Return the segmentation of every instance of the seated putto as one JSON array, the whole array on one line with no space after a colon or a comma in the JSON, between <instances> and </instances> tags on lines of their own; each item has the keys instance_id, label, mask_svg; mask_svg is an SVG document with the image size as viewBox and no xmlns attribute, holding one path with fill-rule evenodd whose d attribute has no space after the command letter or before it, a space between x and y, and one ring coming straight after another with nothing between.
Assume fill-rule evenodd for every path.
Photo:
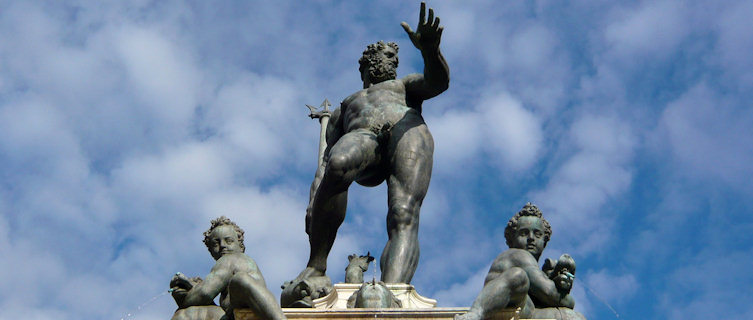
<instances>
[{"instance_id":1,"label":"seated putto","mask_svg":"<svg viewBox=\"0 0 753 320\"><path fill-rule=\"evenodd\" d=\"M585 319L581 314L573 310L574 301L570 293L575 271L575 261L568 255L563 255L556 263L549 258L542 269L538 269L538 262L542 252L550 238L552 232L549 223L544 219L541 211L529 202L509 220L504 233L509 249L501 253L493 262L481 292L472 305L468 313L456 317L456 319L468 319L479 320L487 318L504 309L513 308L521 308L521 318L534 319Z\"/></svg>"},{"instance_id":2,"label":"seated putto","mask_svg":"<svg viewBox=\"0 0 753 320\"><path fill-rule=\"evenodd\" d=\"M197 277L189 278L178 272L170 282L171 293L179 308L171 319L176 320L204 320L233 319L233 308L250 308L260 319L270 319L281 320L286 318L272 293L267 288L265 282L259 269L254 260L244 254L245 246L243 242L244 231L228 218L223 216L211 221L211 227L204 234L204 242L216 263L204 280ZM215 305L214 300L219 294L221 308Z\"/></svg>"}]
</instances>

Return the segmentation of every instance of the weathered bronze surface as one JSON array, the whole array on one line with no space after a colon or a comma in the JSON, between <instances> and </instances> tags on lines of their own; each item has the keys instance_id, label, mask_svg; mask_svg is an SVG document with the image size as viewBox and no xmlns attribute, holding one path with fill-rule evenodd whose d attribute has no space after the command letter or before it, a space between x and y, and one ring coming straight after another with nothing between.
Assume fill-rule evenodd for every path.
<instances>
[{"instance_id":1,"label":"weathered bronze surface","mask_svg":"<svg viewBox=\"0 0 753 320\"><path fill-rule=\"evenodd\" d=\"M223 216L211 221L211 227L204 234L204 242L216 263L209 273L203 280L198 277L189 278L179 272L169 281L172 295L178 305L178 309L173 316L172 320L218 320L226 314L232 315L233 309L249 308L261 319L274 319L279 320L286 319L274 296L267 288L262 275L254 260L244 254L245 246L243 241L244 231L228 218ZM214 300L219 294L221 308L215 305Z\"/></svg>"},{"instance_id":2,"label":"weathered bronze surface","mask_svg":"<svg viewBox=\"0 0 753 320\"><path fill-rule=\"evenodd\" d=\"M531 319L585 319L581 314L573 310L574 301L570 293L575 271L575 261L565 253L557 262L548 258L542 269L538 269L538 261L552 233L549 223L544 219L541 211L529 202L509 220L504 233L509 249L501 253L493 262L481 292L473 303L468 313L456 317L456 320L477 320L486 319L507 308L521 308L520 318Z\"/></svg>"},{"instance_id":3,"label":"weathered bronze surface","mask_svg":"<svg viewBox=\"0 0 753 320\"><path fill-rule=\"evenodd\" d=\"M449 84L449 69L439 49L442 29L431 8L426 15L426 5L422 2L416 32L405 22L401 23L415 47L422 53L425 66L422 74L411 74L396 80L398 46L394 43L377 42L368 46L359 62L363 89L347 97L332 114L326 134L327 144L322 165L318 168L312 187L306 218L306 230L309 236L310 256L306 267L293 281L285 282L281 298L283 306L300 305L330 292L332 285L298 290L301 283L321 284L331 282L318 279L326 276L327 258L346 213L348 188L354 181L365 186L376 186L386 181L388 188L388 208L387 219L388 241L380 258L381 280L387 283L410 283L416 269L419 257L418 228L420 207L428 189L432 169L434 142L421 114L423 101L438 95L447 89Z\"/></svg>"}]
</instances>

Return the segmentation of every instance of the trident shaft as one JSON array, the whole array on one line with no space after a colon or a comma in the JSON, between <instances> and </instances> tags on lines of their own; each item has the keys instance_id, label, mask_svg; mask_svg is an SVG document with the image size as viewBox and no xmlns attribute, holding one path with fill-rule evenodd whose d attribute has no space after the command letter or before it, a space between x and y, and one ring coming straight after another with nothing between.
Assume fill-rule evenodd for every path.
<instances>
[{"instance_id":1,"label":"trident shaft","mask_svg":"<svg viewBox=\"0 0 753 320\"><path fill-rule=\"evenodd\" d=\"M321 105L322 110L317 110L317 108L306 104L310 111L309 117L313 119L318 119L321 125L319 146L318 163L318 167L321 167L322 165L324 153L327 146L326 135L326 131L331 114L328 108L332 104L325 98L324 102Z\"/></svg>"}]
</instances>

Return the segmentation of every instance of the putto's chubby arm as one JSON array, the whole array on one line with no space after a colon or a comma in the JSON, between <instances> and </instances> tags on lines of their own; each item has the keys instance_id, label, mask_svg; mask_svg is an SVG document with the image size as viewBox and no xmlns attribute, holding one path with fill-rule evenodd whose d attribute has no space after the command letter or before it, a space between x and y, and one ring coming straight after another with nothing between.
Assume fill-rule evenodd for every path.
<instances>
[{"instance_id":1,"label":"putto's chubby arm","mask_svg":"<svg viewBox=\"0 0 753 320\"><path fill-rule=\"evenodd\" d=\"M507 251L502 253L493 261L489 271L484 281L484 285L485 285L499 277L504 271L510 268L516 266L508 261L507 260Z\"/></svg>"},{"instance_id":2,"label":"putto's chubby arm","mask_svg":"<svg viewBox=\"0 0 753 320\"><path fill-rule=\"evenodd\" d=\"M538 264L534 257L527 251L513 248L502 254L508 253L507 263L520 267L525 271L529 279L529 296L543 305L540 307L561 307L574 308L574 301L569 294L563 297L557 289L555 284L543 271L539 269Z\"/></svg>"},{"instance_id":3,"label":"putto's chubby arm","mask_svg":"<svg viewBox=\"0 0 753 320\"><path fill-rule=\"evenodd\" d=\"M214 304L213 299L225 289L234 273L235 260L237 255L223 255L216 263L204 280L195 286L187 293L182 307L209 305Z\"/></svg>"},{"instance_id":4,"label":"putto's chubby arm","mask_svg":"<svg viewBox=\"0 0 753 320\"><path fill-rule=\"evenodd\" d=\"M415 33L406 22L400 23L408 34L415 47L421 51L424 61L424 74L412 74L405 77L402 80L405 84L409 100L418 100L409 102L418 103L433 97L445 91L449 86L449 68L439 48L443 27L439 26L440 20L438 17L434 17L433 9L429 8L428 19L425 19L425 3L422 2L420 12L418 25Z\"/></svg>"}]
</instances>

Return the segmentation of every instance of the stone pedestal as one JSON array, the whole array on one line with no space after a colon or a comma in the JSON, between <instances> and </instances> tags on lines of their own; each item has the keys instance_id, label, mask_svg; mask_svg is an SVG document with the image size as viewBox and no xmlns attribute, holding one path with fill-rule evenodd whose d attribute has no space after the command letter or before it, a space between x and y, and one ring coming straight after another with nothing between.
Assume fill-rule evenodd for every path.
<instances>
[{"instance_id":1,"label":"stone pedestal","mask_svg":"<svg viewBox=\"0 0 753 320\"><path fill-rule=\"evenodd\" d=\"M416 291L413 285L394 283L385 285L400 302L403 309L427 309L434 308L438 304L436 300L421 296ZM334 290L328 295L315 300L313 302L314 309L346 309L348 300L363 284L338 283L334 285Z\"/></svg>"},{"instance_id":2,"label":"stone pedestal","mask_svg":"<svg viewBox=\"0 0 753 320\"><path fill-rule=\"evenodd\" d=\"M455 315L466 313L469 308L442 308L420 309L393 308L383 309L363 309L359 308L347 309L316 309L294 308L283 308L283 311L288 319L293 320L323 319L330 320L363 320L386 319L408 319L437 320L452 320ZM235 320L260 320L248 309L239 309L235 311Z\"/></svg>"},{"instance_id":3,"label":"stone pedestal","mask_svg":"<svg viewBox=\"0 0 753 320\"><path fill-rule=\"evenodd\" d=\"M361 320L388 319L410 319L433 320L453 320L455 316L466 313L469 308L441 308L419 309L394 308L380 309L363 309L359 308L347 309L316 309L294 308L283 308L282 310L288 319L293 320ZM526 320L520 319L518 310L510 309L496 314L487 320ZM235 314L235 320L261 320L249 309L236 309Z\"/></svg>"},{"instance_id":4,"label":"stone pedestal","mask_svg":"<svg viewBox=\"0 0 753 320\"><path fill-rule=\"evenodd\" d=\"M347 308L347 302L351 295L360 288L362 284L353 284L339 283L334 285L334 290L328 295L313 301L314 308L286 308L282 309L287 318L291 320L354 320L393 319L449 320L453 320L455 316L466 313L469 308L438 308L436 300L419 295L411 284L385 284L388 288L402 304L403 308L383 308L379 309L363 308ZM519 318L519 310L508 309L491 316L488 320L524 320ZM235 320L261 320L249 309L235 309Z\"/></svg>"}]
</instances>

